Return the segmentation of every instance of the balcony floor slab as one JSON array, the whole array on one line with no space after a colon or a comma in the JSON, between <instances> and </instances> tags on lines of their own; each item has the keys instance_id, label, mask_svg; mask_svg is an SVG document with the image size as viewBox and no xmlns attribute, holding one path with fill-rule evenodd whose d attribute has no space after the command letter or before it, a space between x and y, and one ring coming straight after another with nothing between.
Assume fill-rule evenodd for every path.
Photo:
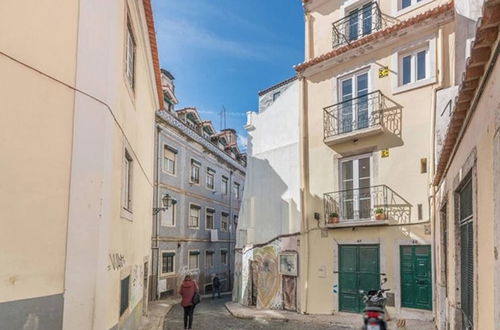
<instances>
[{"instance_id":1,"label":"balcony floor slab","mask_svg":"<svg viewBox=\"0 0 500 330\"><path fill-rule=\"evenodd\" d=\"M389 221L387 220L354 220L352 221L343 221L338 223L332 224L326 224L327 228L343 228L356 227L377 226L384 226L389 225Z\"/></svg>"},{"instance_id":2,"label":"balcony floor slab","mask_svg":"<svg viewBox=\"0 0 500 330\"><path fill-rule=\"evenodd\" d=\"M330 146L336 145L341 143L350 142L366 137L376 135L383 133L384 129L382 125L376 125L374 126L357 130L351 132L334 135L326 138L324 140L325 143Z\"/></svg>"}]
</instances>

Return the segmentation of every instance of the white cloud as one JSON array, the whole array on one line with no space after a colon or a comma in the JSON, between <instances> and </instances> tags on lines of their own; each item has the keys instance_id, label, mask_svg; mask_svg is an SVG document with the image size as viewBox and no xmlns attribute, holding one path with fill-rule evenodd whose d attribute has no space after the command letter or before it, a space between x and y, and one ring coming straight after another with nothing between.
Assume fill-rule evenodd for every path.
<instances>
[{"instance_id":1,"label":"white cloud","mask_svg":"<svg viewBox=\"0 0 500 330\"><path fill-rule=\"evenodd\" d=\"M241 150L246 150L247 148L248 140L248 136L238 135L238 141L237 141L239 146Z\"/></svg>"}]
</instances>

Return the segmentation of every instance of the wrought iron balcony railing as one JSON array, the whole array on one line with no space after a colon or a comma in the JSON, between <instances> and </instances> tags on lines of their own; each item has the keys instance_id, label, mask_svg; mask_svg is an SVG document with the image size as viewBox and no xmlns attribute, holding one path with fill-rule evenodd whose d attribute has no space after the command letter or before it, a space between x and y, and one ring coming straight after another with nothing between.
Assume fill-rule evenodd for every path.
<instances>
[{"instance_id":1,"label":"wrought iron balcony railing","mask_svg":"<svg viewBox=\"0 0 500 330\"><path fill-rule=\"evenodd\" d=\"M327 225L337 223L358 221L381 220L387 220L392 222L405 223L409 223L411 218L411 204L398 194L386 185L375 185L361 188L338 191L324 194L325 221Z\"/></svg>"},{"instance_id":2,"label":"wrought iron balcony railing","mask_svg":"<svg viewBox=\"0 0 500 330\"><path fill-rule=\"evenodd\" d=\"M384 27L384 21L377 2L373 1L368 3L363 6L352 11L348 15L332 24L333 28L333 47L335 48L344 45L380 30Z\"/></svg>"},{"instance_id":3,"label":"wrought iron balcony railing","mask_svg":"<svg viewBox=\"0 0 500 330\"><path fill-rule=\"evenodd\" d=\"M347 133L380 125L384 126L389 125L393 131L397 134L400 126L400 112L395 103L386 97L379 90L351 99L346 100L328 107L324 108L324 138L326 139L333 136Z\"/></svg>"}]
</instances>

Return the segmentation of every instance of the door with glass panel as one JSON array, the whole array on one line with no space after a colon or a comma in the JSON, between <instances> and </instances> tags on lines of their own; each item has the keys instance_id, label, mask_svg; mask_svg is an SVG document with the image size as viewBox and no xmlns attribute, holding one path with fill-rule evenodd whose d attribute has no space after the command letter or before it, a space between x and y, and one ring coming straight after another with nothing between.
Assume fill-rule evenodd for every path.
<instances>
[{"instance_id":1,"label":"door with glass panel","mask_svg":"<svg viewBox=\"0 0 500 330\"><path fill-rule=\"evenodd\" d=\"M359 157L346 159L341 161L341 217L343 221L362 220L367 220L371 218L371 213L372 203L370 190L371 180L371 157L367 155Z\"/></svg>"},{"instance_id":2,"label":"door with glass panel","mask_svg":"<svg viewBox=\"0 0 500 330\"><path fill-rule=\"evenodd\" d=\"M347 77L340 79L339 84L339 96L341 103L338 116L339 117L338 134L347 133L356 130L366 128L369 126L368 81L368 72L365 71L351 75Z\"/></svg>"},{"instance_id":3,"label":"door with glass panel","mask_svg":"<svg viewBox=\"0 0 500 330\"><path fill-rule=\"evenodd\" d=\"M374 22L373 11L374 5L371 1L361 7L351 10L348 15L348 29L347 33L349 41L357 40L357 39L367 35L371 34L374 27Z\"/></svg>"}]
</instances>

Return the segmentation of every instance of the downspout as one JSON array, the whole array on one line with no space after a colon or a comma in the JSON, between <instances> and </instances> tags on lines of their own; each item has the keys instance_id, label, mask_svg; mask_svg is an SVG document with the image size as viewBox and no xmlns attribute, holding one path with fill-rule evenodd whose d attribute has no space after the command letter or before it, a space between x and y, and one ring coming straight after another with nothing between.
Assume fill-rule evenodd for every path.
<instances>
[{"instance_id":1,"label":"downspout","mask_svg":"<svg viewBox=\"0 0 500 330\"><path fill-rule=\"evenodd\" d=\"M228 289L231 290L231 234L233 221L232 202L232 190L233 184L232 182L233 170L230 170L229 189L229 220L228 218L229 225L228 223L229 229L228 251Z\"/></svg>"},{"instance_id":2,"label":"downspout","mask_svg":"<svg viewBox=\"0 0 500 330\"><path fill-rule=\"evenodd\" d=\"M153 256L156 267L154 275L155 281L155 300L159 299L159 292L158 288L159 280L159 268L160 264L159 247L159 227L160 211L154 217L153 229L154 243L153 252ZM156 123L155 138L155 178L154 201L154 207L159 207L160 186L159 182L160 176L160 167L159 163L160 159L160 133L162 129L160 125Z\"/></svg>"}]
</instances>

